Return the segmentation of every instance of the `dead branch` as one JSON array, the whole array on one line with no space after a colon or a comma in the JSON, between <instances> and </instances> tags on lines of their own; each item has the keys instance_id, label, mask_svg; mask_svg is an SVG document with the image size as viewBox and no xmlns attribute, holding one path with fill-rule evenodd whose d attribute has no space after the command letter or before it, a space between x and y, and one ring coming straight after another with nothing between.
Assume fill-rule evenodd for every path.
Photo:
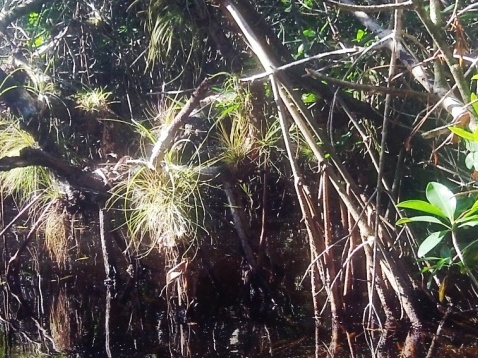
<instances>
[{"instance_id":1,"label":"dead branch","mask_svg":"<svg viewBox=\"0 0 478 358\"><path fill-rule=\"evenodd\" d=\"M278 67L273 70L275 71L269 71L250 76L251 77L241 78L240 81L245 82L258 80L267 77L272 74L276 72L285 70L290 68L296 66L316 60L331 56L346 54L350 56L355 53L359 53L365 49L358 47L354 47L352 48L348 48L322 53L312 56L295 61Z\"/></svg>"},{"instance_id":2,"label":"dead branch","mask_svg":"<svg viewBox=\"0 0 478 358\"><path fill-rule=\"evenodd\" d=\"M20 151L20 155L15 157L8 157L0 158L0 171L7 171L16 168L32 166L41 166L50 169L54 172L61 178L67 181L72 187L85 189L97 192L102 194L106 194L109 188L100 178L91 172L84 171L79 167L70 165L65 161L58 158L48 153L41 149L27 147Z\"/></svg>"},{"instance_id":3,"label":"dead branch","mask_svg":"<svg viewBox=\"0 0 478 358\"><path fill-rule=\"evenodd\" d=\"M147 164L150 169L154 168L155 161L161 161L166 151L174 139L176 133L183 123L187 120L194 109L199 105L200 101L205 95L210 83L209 79L205 79L191 96L191 97L181 110L167 127L168 128L163 129L159 138L153 148L151 156Z\"/></svg>"},{"instance_id":4,"label":"dead branch","mask_svg":"<svg viewBox=\"0 0 478 358\"><path fill-rule=\"evenodd\" d=\"M340 9L348 11L378 12L394 10L399 9L408 9L413 6L412 1L408 1L401 3L386 4L374 5L354 5L336 1L332 0L324 0L325 3L333 5Z\"/></svg>"},{"instance_id":5,"label":"dead branch","mask_svg":"<svg viewBox=\"0 0 478 358\"><path fill-rule=\"evenodd\" d=\"M469 85L465 78L462 68L453 56L453 51L447 43L443 33L442 29L432 22L429 16L429 10L425 10L425 4L420 0L413 0L415 10L430 36L432 37L434 43L440 51L446 62L452 75L463 101L466 103L470 102L471 92ZM471 112L473 117L475 115Z\"/></svg>"},{"instance_id":6,"label":"dead branch","mask_svg":"<svg viewBox=\"0 0 478 358\"><path fill-rule=\"evenodd\" d=\"M450 92L448 88L434 88L434 84L423 65L418 61L414 57L401 43L394 43L390 40L385 43L392 49L391 46L397 46L396 49L397 57L404 66L411 72L414 77L424 88L428 92L436 91L434 92L441 97L440 103L443 108L452 115L454 121L457 121L464 116L469 116L470 112L464 104ZM371 18L363 11L354 11L353 13L361 23L380 38L382 39L390 35L391 31L383 28L375 20ZM349 0L342 0L348 4L353 4L353 2Z\"/></svg>"},{"instance_id":7,"label":"dead branch","mask_svg":"<svg viewBox=\"0 0 478 358\"><path fill-rule=\"evenodd\" d=\"M440 97L435 94L431 93L417 92L417 91L388 87L377 86L360 84L333 78L328 76L323 75L319 72L311 69L306 68L305 70L308 75L314 78L325 81L335 84L339 86L358 90L373 93L380 93L393 95L407 97L419 97L425 100L432 100L437 101Z\"/></svg>"}]
</instances>

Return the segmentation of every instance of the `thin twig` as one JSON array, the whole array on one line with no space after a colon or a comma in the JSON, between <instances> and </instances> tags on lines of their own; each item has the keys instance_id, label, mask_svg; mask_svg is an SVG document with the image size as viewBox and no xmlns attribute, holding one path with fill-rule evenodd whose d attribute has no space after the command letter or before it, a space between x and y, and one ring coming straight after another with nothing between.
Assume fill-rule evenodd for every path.
<instances>
[{"instance_id":1,"label":"thin twig","mask_svg":"<svg viewBox=\"0 0 478 358\"><path fill-rule=\"evenodd\" d=\"M335 1L333 0L324 0L325 3L331 4L341 9L348 11L376 12L400 9L410 9L413 5L412 1L408 1L401 3L388 4L372 5L353 5Z\"/></svg>"},{"instance_id":2,"label":"thin twig","mask_svg":"<svg viewBox=\"0 0 478 358\"><path fill-rule=\"evenodd\" d=\"M319 80L326 81L339 86L373 93L381 93L399 96L410 97L417 97L422 98L428 100L439 100L439 97L435 94L421 92L410 90L401 89L389 87L376 86L370 85L360 84L342 80L327 76L323 75L318 71L306 68L305 70L308 75Z\"/></svg>"},{"instance_id":3,"label":"thin twig","mask_svg":"<svg viewBox=\"0 0 478 358\"><path fill-rule=\"evenodd\" d=\"M4 235L6 231L8 231L26 211L38 201L44 193L44 191L42 191L33 198L13 219L13 220L8 223L3 229L0 233L0 236Z\"/></svg>"},{"instance_id":4,"label":"thin twig","mask_svg":"<svg viewBox=\"0 0 478 358\"><path fill-rule=\"evenodd\" d=\"M272 70L240 79L241 82L251 82L263 78L267 77L274 73L288 69L311 61L316 60L327 57L337 55L355 53L359 53L365 49L361 47L354 47L352 48L347 48L330 52L322 53L292 62L288 64L277 67Z\"/></svg>"}]
</instances>

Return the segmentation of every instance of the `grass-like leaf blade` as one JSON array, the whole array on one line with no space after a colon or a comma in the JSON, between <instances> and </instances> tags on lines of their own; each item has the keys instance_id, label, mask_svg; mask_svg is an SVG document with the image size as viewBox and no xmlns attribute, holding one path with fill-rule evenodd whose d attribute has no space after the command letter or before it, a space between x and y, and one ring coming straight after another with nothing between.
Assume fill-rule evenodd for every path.
<instances>
[{"instance_id":1,"label":"grass-like leaf blade","mask_svg":"<svg viewBox=\"0 0 478 358\"><path fill-rule=\"evenodd\" d=\"M458 127L449 127L449 130L456 135L460 137L468 140L475 141L476 139L473 133L470 132Z\"/></svg>"}]
</instances>

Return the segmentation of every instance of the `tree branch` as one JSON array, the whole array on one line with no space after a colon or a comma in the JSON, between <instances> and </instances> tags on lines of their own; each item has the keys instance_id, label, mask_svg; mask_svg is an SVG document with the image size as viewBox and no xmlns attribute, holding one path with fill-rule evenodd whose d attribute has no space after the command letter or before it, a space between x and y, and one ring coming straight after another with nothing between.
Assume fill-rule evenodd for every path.
<instances>
[{"instance_id":1,"label":"tree branch","mask_svg":"<svg viewBox=\"0 0 478 358\"><path fill-rule=\"evenodd\" d=\"M41 166L50 169L54 172L61 178L66 180L73 188L92 190L99 193L106 194L109 188L100 178L91 172L85 172L79 167L73 166L58 158L49 154L41 149L28 147L21 150L20 155L15 157L6 157L0 158L0 171L7 171L16 168L32 166Z\"/></svg>"},{"instance_id":2,"label":"tree branch","mask_svg":"<svg viewBox=\"0 0 478 358\"><path fill-rule=\"evenodd\" d=\"M0 11L0 32L4 32L6 28L10 23L27 14L33 10L37 5L42 5L44 2L44 0L27 0L22 3L17 5L12 8L5 10Z\"/></svg>"},{"instance_id":3,"label":"tree branch","mask_svg":"<svg viewBox=\"0 0 478 358\"><path fill-rule=\"evenodd\" d=\"M324 0L325 3L331 4L341 9L348 11L376 12L392 10L401 9L408 9L412 7L412 1L408 1L401 3L375 5L365 6L367 5L356 5L348 4L331 0Z\"/></svg>"},{"instance_id":4,"label":"tree branch","mask_svg":"<svg viewBox=\"0 0 478 358\"><path fill-rule=\"evenodd\" d=\"M279 71L283 71L292 67L300 65L311 61L316 60L327 57L336 55L349 54L350 57L352 53L353 54L360 53L364 49L361 47L355 47L351 48L347 48L319 54L298 60L292 62L278 67L273 70L275 71L268 71L253 75L249 77L241 78L240 81L244 82L253 81L267 77L274 73Z\"/></svg>"},{"instance_id":5,"label":"tree branch","mask_svg":"<svg viewBox=\"0 0 478 358\"><path fill-rule=\"evenodd\" d=\"M151 156L147 164L150 169L154 168L154 162L162 160L166 151L169 147L174 138L177 131L180 127L188 118L192 111L199 105L200 101L205 95L209 85L210 81L206 78L191 96L189 100L168 126L167 128L163 129L159 138L153 148Z\"/></svg>"},{"instance_id":6,"label":"tree branch","mask_svg":"<svg viewBox=\"0 0 478 358\"><path fill-rule=\"evenodd\" d=\"M283 104L300 130L310 148L318 160L320 169L326 173L337 193L358 225L363 241L368 242L377 240L377 244L380 248L380 262L382 266L387 266L391 274L387 278L398 296L405 302L404 308L412 324L418 326L420 322L417 315L416 307L411 303L412 293L412 286L410 277L401 277L400 272L392 266L392 253L385 249L382 240L386 240L386 235L381 232L379 237L375 236L371 226L362 217L366 205L358 194L357 186L341 163L335 156L334 149L326 136L315 133L318 138L314 138L312 132L309 128L311 121L307 111L292 89L286 78L281 78L282 73L271 74L272 87L277 82L277 92L278 112L282 113ZM263 66L265 71L274 70L275 66L274 60L269 57L266 49L262 46L257 34L247 22L231 0L222 0L221 4L230 14L241 30L252 50ZM316 139L320 140L322 146L317 145ZM306 219L310 212L303 212ZM371 250L366 244L364 250ZM335 163L335 168L331 166L331 162ZM345 190L344 182L349 187ZM325 151L329 155L331 161L327 157ZM340 174L336 173L334 169L338 170ZM295 176L296 181L301 179ZM291 97L292 101L288 98L287 94ZM396 277L392 278L392 272Z\"/></svg>"},{"instance_id":7,"label":"tree branch","mask_svg":"<svg viewBox=\"0 0 478 358\"><path fill-rule=\"evenodd\" d=\"M446 62L454 79L463 101L468 104L471 100L471 92L461 67L454 58L453 53L446 41L442 33L442 29L433 23L425 9L423 2L420 0L412 0L415 6L415 10L430 36L432 37L434 43L443 55ZM469 113L473 113L472 109Z\"/></svg>"},{"instance_id":8,"label":"tree branch","mask_svg":"<svg viewBox=\"0 0 478 358\"><path fill-rule=\"evenodd\" d=\"M256 32L261 34L261 38L258 39L262 44L276 68L276 70L284 64L291 64L295 61L290 52L290 51L270 28L264 20L263 16L259 15L249 1L240 1L236 5L242 13L247 15L248 21L253 24ZM308 77L303 77L303 69L295 65L284 71L283 76L289 76L291 81L295 86L299 86L305 90L317 93L322 97L333 102L337 94L331 87L314 80ZM339 93L345 103L356 112L359 112L374 122L381 123L382 119L369 104L356 99L344 92ZM224 0L213 0L221 9L224 9ZM224 15L231 20L231 24L236 25L229 12L223 11Z\"/></svg>"},{"instance_id":9,"label":"tree branch","mask_svg":"<svg viewBox=\"0 0 478 358\"><path fill-rule=\"evenodd\" d=\"M437 95L441 97L440 105L448 112L452 115L454 123L458 121L466 116L470 117L470 112L465 105L446 88L439 87L434 89L434 83L430 78L423 65L415 59L411 53L400 43L396 43L397 47L396 49L398 58L407 68L418 82L424 87L427 92L431 92L435 90ZM392 31L384 29L384 28L362 11L355 11L354 14L359 20L365 26L371 31L376 34L379 38L383 38L389 35ZM349 0L341 0L349 4L354 4ZM388 46L392 46L393 42L391 41L387 41Z\"/></svg>"},{"instance_id":10,"label":"tree branch","mask_svg":"<svg viewBox=\"0 0 478 358\"><path fill-rule=\"evenodd\" d=\"M418 92L416 91L403 89L362 84L346 81L323 75L319 72L311 69L306 68L305 70L308 75L316 79L329 82L337 85L340 87L344 87L372 93L377 92L387 94L392 94L397 96L412 97L419 97L428 100L432 99L437 101L440 97L435 94L431 93Z\"/></svg>"}]
</instances>

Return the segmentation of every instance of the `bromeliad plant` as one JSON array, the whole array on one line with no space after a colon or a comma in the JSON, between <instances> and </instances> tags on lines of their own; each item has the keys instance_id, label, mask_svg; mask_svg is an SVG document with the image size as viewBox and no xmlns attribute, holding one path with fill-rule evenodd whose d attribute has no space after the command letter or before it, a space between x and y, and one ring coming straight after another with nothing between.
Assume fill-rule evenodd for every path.
<instances>
[{"instance_id":1,"label":"bromeliad plant","mask_svg":"<svg viewBox=\"0 0 478 358\"><path fill-rule=\"evenodd\" d=\"M434 249L441 245L441 252L451 251L447 249L448 244L451 240L451 245L457 254L450 260L446 260L451 264L456 263L460 264L478 289L478 281L471 271L466 258L474 256L469 251L476 245L476 240L471 243L459 242L463 240L463 229L478 226L478 199L471 206L467 205L468 199L464 198L458 201L457 196L445 186L439 183L432 182L427 185L426 192L426 197L428 201L418 200L410 200L402 202L397 205L399 208L415 210L427 214L404 218L397 221L397 225L401 225L416 222L422 222L435 225L439 229L434 231L420 244L417 255L419 258L423 258Z\"/></svg>"}]
</instances>

